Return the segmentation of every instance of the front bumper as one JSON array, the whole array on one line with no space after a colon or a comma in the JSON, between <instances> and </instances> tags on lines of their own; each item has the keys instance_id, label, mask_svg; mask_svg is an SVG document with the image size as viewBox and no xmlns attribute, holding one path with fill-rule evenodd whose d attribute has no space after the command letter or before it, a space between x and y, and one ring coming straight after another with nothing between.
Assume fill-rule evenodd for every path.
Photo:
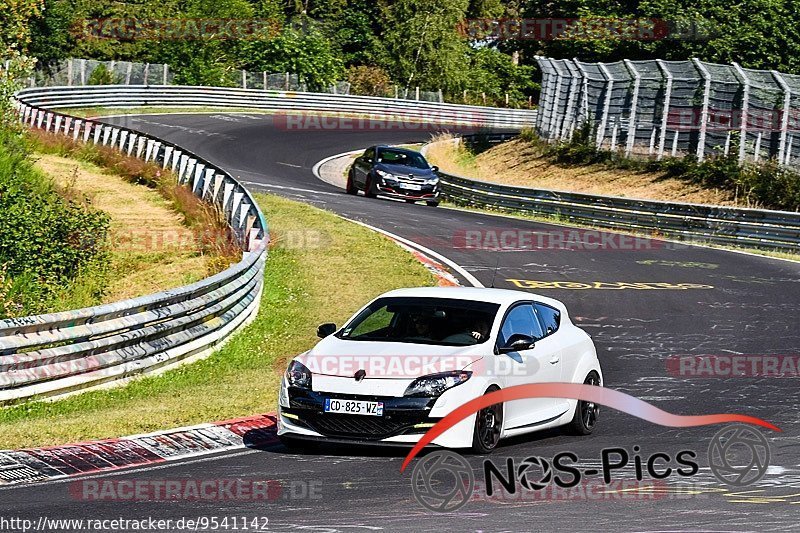
<instances>
[{"instance_id":1,"label":"front bumper","mask_svg":"<svg viewBox=\"0 0 800 533\"><path fill-rule=\"evenodd\" d=\"M393 186L383 183L377 185L378 193L382 195L394 198L408 200L425 200L429 201L438 200L440 193L435 186L422 186L420 191L405 189L399 186Z\"/></svg>"},{"instance_id":2,"label":"front bumper","mask_svg":"<svg viewBox=\"0 0 800 533\"><path fill-rule=\"evenodd\" d=\"M366 444L413 444L440 419L428 416L437 398L419 398L367 396L312 391L290 387L288 391L289 407L280 406L279 411L279 435L289 434L293 437L330 442L356 442ZM324 398L371 401L379 401L384 403L383 417L324 412Z\"/></svg>"}]
</instances>

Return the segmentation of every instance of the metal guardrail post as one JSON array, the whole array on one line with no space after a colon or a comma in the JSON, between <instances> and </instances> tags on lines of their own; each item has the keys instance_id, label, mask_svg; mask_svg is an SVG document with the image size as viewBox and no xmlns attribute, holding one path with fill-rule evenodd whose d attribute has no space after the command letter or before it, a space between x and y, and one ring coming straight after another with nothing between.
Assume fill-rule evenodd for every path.
<instances>
[{"instance_id":1,"label":"metal guardrail post","mask_svg":"<svg viewBox=\"0 0 800 533\"><path fill-rule=\"evenodd\" d=\"M779 72L772 70L771 73L775 80L781 88L784 94L784 98L781 119L778 162L781 164L785 164L786 147L788 130L788 123L791 104L791 98L792 94L789 86Z\"/></svg>"},{"instance_id":2,"label":"metal guardrail post","mask_svg":"<svg viewBox=\"0 0 800 533\"><path fill-rule=\"evenodd\" d=\"M709 107L711 87L711 74L701 62L696 57L691 60L700 73L704 81L704 90L702 107L700 121L698 143L696 153L698 161L701 162L704 160L705 150L705 143L709 112Z\"/></svg>"},{"instance_id":3,"label":"metal guardrail post","mask_svg":"<svg viewBox=\"0 0 800 533\"><path fill-rule=\"evenodd\" d=\"M630 156L633 150L636 137L636 129L637 111L640 88L641 80L641 76L635 66L631 61L626 59L624 62L629 71L634 78L634 84L630 110L630 115L629 119L625 155Z\"/></svg>"},{"instance_id":4,"label":"metal guardrail post","mask_svg":"<svg viewBox=\"0 0 800 533\"><path fill-rule=\"evenodd\" d=\"M565 140L571 138L577 119L576 115L577 113L578 98L580 90L581 76L580 71L572 60L567 59L563 62L570 72L571 78L569 90L569 94L564 114L564 118L560 135L560 140Z\"/></svg>"},{"instance_id":5,"label":"metal guardrail post","mask_svg":"<svg viewBox=\"0 0 800 533\"><path fill-rule=\"evenodd\" d=\"M605 132L607 125L610 106L614 83L614 79L605 65L600 62L598 66L603 75L607 79L605 99L597 133L596 143L597 149L601 148L605 137Z\"/></svg>"},{"instance_id":6,"label":"metal guardrail post","mask_svg":"<svg viewBox=\"0 0 800 533\"><path fill-rule=\"evenodd\" d=\"M666 144L666 139L668 122L673 84L673 76L662 60L656 60L657 64L661 70L666 79L665 90L665 97L662 109L661 126L661 130L659 133L659 142L657 156L657 160L662 160L664 151Z\"/></svg>"},{"instance_id":7,"label":"metal guardrail post","mask_svg":"<svg viewBox=\"0 0 800 533\"><path fill-rule=\"evenodd\" d=\"M542 76L542 81L540 90L539 105L539 110L535 122L535 128L538 134L542 135L543 131L543 124L548 107L547 103L548 99L548 91L550 82L549 61L545 58L541 56L535 56L535 60L538 62Z\"/></svg>"},{"instance_id":8,"label":"metal guardrail post","mask_svg":"<svg viewBox=\"0 0 800 533\"><path fill-rule=\"evenodd\" d=\"M550 111L548 119L548 139L553 140L557 138L559 110L559 100L563 76L560 70L553 59L548 59L556 77L553 92L552 102L550 106Z\"/></svg>"},{"instance_id":9,"label":"metal guardrail post","mask_svg":"<svg viewBox=\"0 0 800 533\"><path fill-rule=\"evenodd\" d=\"M740 121L741 121L740 128L739 152L738 157L739 164L744 163L746 155L747 133L749 114L750 82L749 78L741 66L737 63L733 61L732 65L742 86L743 93L742 96L742 105Z\"/></svg>"},{"instance_id":10,"label":"metal guardrail post","mask_svg":"<svg viewBox=\"0 0 800 533\"><path fill-rule=\"evenodd\" d=\"M588 76L585 70L580 63L577 58L573 58L573 62L579 72L582 79L581 90L581 101L580 112L577 116L576 114L575 125L576 126L582 121L591 119L589 111L588 92Z\"/></svg>"}]
</instances>

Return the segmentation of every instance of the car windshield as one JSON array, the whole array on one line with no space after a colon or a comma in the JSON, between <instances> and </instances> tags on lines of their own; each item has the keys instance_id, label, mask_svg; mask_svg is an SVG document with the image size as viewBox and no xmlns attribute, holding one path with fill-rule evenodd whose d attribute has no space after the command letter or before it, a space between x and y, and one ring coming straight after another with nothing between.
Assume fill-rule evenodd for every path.
<instances>
[{"instance_id":1,"label":"car windshield","mask_svg":"<svg viewBox=\"0 0 800 533\"><path fill-rule=\"evenodd\" d=\"M415 152L386 149L381 149L379 152L378 162L381 163L401 165L421 169L428 169L430 168L427 162L421 154Z\"/></svg>"},{"instance_id":2,"label":"car windshield","mask_svg":"<svg viewBox=\"0 0 800 533\"><path fill-rule=\"evenodd\" d=\"M466 346L483 343L487 340L499 306L492 303L440 298L398 297L378 298L360 313L337 334L338 338L345 340L395 342L452 346Z\"/></svg>"}]
</instances>

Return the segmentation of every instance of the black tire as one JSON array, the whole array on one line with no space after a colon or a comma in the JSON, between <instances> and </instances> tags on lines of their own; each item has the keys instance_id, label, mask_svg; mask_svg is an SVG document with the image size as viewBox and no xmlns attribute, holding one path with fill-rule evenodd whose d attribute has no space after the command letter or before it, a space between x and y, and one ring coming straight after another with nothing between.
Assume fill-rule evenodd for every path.
<instances>
[{"instance_id":1,"label":"black tire","mask_svg":"<svg viewBox=\"0 0 800 533\"><path fill-rule=\"evenodd\" d=\"M571 434L578 435L589 435L594 431L599 414L600 408L596 403L579 400L577 404L573 418L568 427ZM586 377L584 384L599 386L600 382L599 376L595 371L591 371Z\"/></svg>"},{"instance_id":2,"label":"black tire","mask_svg":"<svg viewBox=\"0 0 800 533\"><path fill-rule=\"evenodd\" d=\"M353 171L352 167L348 173L346 184L346 193L352 195L356 195L358 191L354 183L353 176Z\"/></svg>"},{"instance_id":3,"label":"black tire","mask_svg":"<svg viewBox=\"0 0 800 533\"><path fill-rule=\"evenodd\" d=\"M373 184L372 177L368 176L366 180L364 192L365 196L369 198L373 198L377 197L377 194L372 190L373 188Z\"/></svg>"},{"instance_id":4,"label":"black tire","mask_svg":"<svg viewBox=\"0 0 800 533\"><path fill-rule=\"evenodd\" d=\"M503 423L503 404L499 402L477 412L473 434L473 443L471 449L472 452L480 455L491 453L496 447L499 442L502 431ZM498 388L493 386L488 389L485 394L499 390Z\"/></svg>"},{"instance_id":5,"label":"black tire","mask_svg":"<svg viewBox=\"0 0 800 533\"><path fill-rule=\"evenodd\" d=\"M437 200L434 200L430 201L426 201L426 204L431 207L436 207L439 205L439 201Z\"/></svg>"}]
</instances>

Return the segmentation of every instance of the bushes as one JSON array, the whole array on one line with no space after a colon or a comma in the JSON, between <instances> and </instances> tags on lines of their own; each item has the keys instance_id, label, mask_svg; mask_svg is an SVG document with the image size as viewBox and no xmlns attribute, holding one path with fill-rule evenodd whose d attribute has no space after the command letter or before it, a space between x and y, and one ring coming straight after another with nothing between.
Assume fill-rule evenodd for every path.
<instances>
[{"instance_id":1,"label":"bushes","mask_svg":"<svg viewBox=\"0 0 800 533\"><path fill-rule=\"evenodd\" d=\"M387 72L379 67L371 66L356 66L348 69L347 74L347 80L351 85L350 90L351 94L385 97L394 95L392 82Z\"/></svg>"},{"instance_id":2,"label":"bushes","mask_svg":"<svg viewBox=\"0 0 800 533\"><path fill-rule=\"evenodd\" d=\"M0 249L0 317L46 312L53 300L75 283L82 274L103 269L107 262L105 245L109 224L108 216L93 209L84 198L68 199L62 196L56 186L32 166L28 147L20 134L3 129L0 133Z\"/></svg>"},{"instance_id":3,"label":"bushes","mask_svg":"<svg viewBox=\"0 0 800 533\"><path fill-rule=\"evenodd\" d=\"M667 177L680 179L706 187L733 191L738 199L744 199L749 206L792 211L800 211L800 173L780 165L773 159L757 163L747 163L740 166L736 155L713 155L700 162L693 156L665 158L659 161L628 158L620 153L597 149L594 142L594 129L586 123L577 129L570 141L550 144L543 140L531 129L522 130L520 138L529 143L536 153L559 164L570 166L598 164L610 168L656 172L661 172ZM731 150L731 154L736 154L739 150Z\"/></svg>"}]
</instances>

